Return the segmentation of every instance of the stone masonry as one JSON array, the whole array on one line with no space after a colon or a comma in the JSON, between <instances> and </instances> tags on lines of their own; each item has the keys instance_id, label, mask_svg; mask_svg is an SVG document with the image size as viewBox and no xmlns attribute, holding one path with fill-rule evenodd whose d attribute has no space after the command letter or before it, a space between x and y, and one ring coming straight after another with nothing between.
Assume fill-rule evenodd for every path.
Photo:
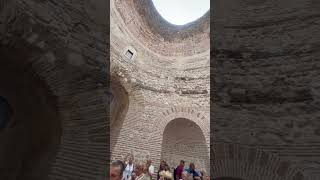
<instances>
[{"instance_id":1,"label":"stone masonry","mask_svg":"<svg viewBox=\"0 0 320 180\"><path fill-rule=\"evenodd\" d=\"M129 154L133 154L136 161L143 161L151 157L157 171L161 159L166 160L171 167L176 167L183 158L187 163L194 162L198 169L205 169L209 173L209 148L210 136L209 132L210 126L209 120L210 102L210 76L209 72L210 26L209 22L210 16L209 12L196 21L181 27L173 25L165 21L158 13L153 5L152 1L146 0L112 0L110 6L111 16L110 20L111 66L112 84L120 84L126 91L123 95L127 94L129 101L123 108L128 107L125 116L115 121L121 121L111 128L111 132L115 129L111 136L111 141L115 141L111 149L112 159L122 159ZM114 94L114 98L122 96ZM130 51L133 55L127 56ZM113 110L116 115L117 110Z\"/></svg>"},{"instance_id":2,"label":"stone masonry","mask_svg":"<svg viewBox=\"0 0 320 180\"><path fill-rule=\"evenodd\" d=\"M0 95L8 100L14 111L13 117L15 122L14 126L3 131L0 135L0 179L7 180L22 179L43 180L47 179L58 180L89 180L104 179L107 175L106 169L108 160L107 132L106 111L108 101L107 96L107 85L106 76L109 71L106 64L109 55L107 50L107 26L106 22L108 3L102 0L81 0L77 1L69 0L50 1L38 0L0 0L0 49L1 55L0 72Z\"/></svg>"},{"instance_id":3,"label":"stone masonry","mask_svg":"<svg viewBox=\"0 0 320 180\"><path fill-rule=\"evenodd\" d=\"M320 29L320 1L308 0L244 0L240 1L234 0L217 0L213 2L214 9L212 23L213 24L211 53L212 61L213 86L212 129L212 160L211 165L213 177L229 176L249 180L263 179L270 180L290 180L313 180L320 179L320 151L319 130L320 124L319 93L320 63L319 59Z\"/></svg>"}]
</instances>

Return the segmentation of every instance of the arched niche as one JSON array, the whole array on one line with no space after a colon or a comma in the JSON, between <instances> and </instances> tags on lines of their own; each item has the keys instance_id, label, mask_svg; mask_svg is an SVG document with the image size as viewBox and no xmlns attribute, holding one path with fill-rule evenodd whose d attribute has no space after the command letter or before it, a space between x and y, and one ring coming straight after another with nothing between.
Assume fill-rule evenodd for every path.
<instances>
[{"instance_id":1,"label":"arched niche","mask_svg":"<svg viewBox=\"0 0 320 180\"><path fill-rule=\"evenodd\" d=\"M111 95L110 108L110 113L111 115L110 122L111 138L110 136L111 147L111 151L112 153L115 145L118 141L120 130L122 126L123 122L128 111L129 103L129 96L127 91L126 90L117 79L113 78L112 80L111 78L111 90L110 97Z\"/></svg>"},{"instance_id":2,"label":"arched niche","mask_svg":"<svg viewBox=\"0 0 320 180\"><path fill-rule=\"evenodd\" d=\"M6 103L2 109L6 111L4 114L9 113L7 108L11 108L11 115L6 119L5 127L0 130L0 164L1 170L0 175L0 179L24 179L43 180L48 179L48 175L55 158L60 142L62 128L61 127L61 120L58 112L57 103L57 99L53 94L47 85L37 74L28 63L24 53L0 48L0 52L2 56L0 63L0 95L3 99L2 103Z\"/></svg>"},{"instance_id":3,"label":"arched niche","mask_svg":"<svg viewBox=\"0 0 320 180\"><path fill-rule=\"evenodd\" d=\"M179 164L180 160L185 160L185 168L187 168L190 162L194 162L197 170L204 169L209 173L209 153L204 134L198 125L194 122L190 120L183 118L178 118L169 122L165 128L163 135L162 145L161 150L161 159L165 160L169 165L171 167L175 167Z\"/></svg>"}]
</instances>

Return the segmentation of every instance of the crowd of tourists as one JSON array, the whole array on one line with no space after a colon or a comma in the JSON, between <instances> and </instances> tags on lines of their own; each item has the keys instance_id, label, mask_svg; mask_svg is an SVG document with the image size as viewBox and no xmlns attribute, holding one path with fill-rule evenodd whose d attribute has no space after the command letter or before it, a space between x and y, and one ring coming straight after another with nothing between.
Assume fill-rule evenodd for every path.
<instances>
[{"instance_id":1,"label":"crowd of tourists","mask_svg":"<svg viewBox=\"0 0 320 180\"><path fill-rule=\"evenodd\" d=\"M190 163L188 168L185 168L185 162L181 159L179 166L170 168L168 164L163 160L160 162L160 166L158 172L156 172L151 160L147 160L145 163L141 162L134 163L131 156L128 161L125 162L118 160L112 162L110 170L110 180L207 180L211 179L207 175L205 170L197 170L194 163Z\"/></svg>"}]
</instances>

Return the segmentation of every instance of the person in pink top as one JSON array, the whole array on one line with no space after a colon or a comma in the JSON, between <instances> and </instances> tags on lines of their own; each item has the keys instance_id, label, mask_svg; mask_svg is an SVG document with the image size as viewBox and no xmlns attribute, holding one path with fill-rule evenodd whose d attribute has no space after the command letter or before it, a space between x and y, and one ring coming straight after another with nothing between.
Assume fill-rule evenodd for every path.
<instances>
[{"instance_id":1,"label":"person in pink top","mask_svg":"<svg viewBox=\"0 0 320 180\"><path fill-rule=\"evenodd\" d=\"M182 179L182 173L184 170L184 162L185 161L181 160L179 165L176 169L176 180L178 180Z\"/></svg>"}]
</instances>

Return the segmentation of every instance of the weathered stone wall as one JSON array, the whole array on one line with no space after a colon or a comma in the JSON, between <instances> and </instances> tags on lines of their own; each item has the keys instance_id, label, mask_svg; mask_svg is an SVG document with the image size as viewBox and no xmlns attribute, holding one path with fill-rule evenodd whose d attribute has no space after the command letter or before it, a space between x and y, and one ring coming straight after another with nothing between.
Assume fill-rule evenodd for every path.
<instances>
[{"instance_id":1,"label":"weathered stone wall","mask_svg":"<svg viewBox=\"0 0 320 180\"><path fill-rule=\"evenodd\" d=\"M0 36L1 52L8 52L5 57L1 54L1 62L6 58L13 67L22 66L24 71L29 71L41 80L46 88L44 92L50 92L56 99L56 106L61 122L61 135L56 137L60 143L55 158L51 161L47 161L50 165L49 173L43 176L35 176L31 179L102 179L107 176L106 169L108 154L107 139L106 107L108 100L106 96L107 85L106 76L108 72L106 61L109 56L106 52L107 46L106 16L107 1L76 1L69 0L55 1L23 0L0 0ZM21 172L11 172L8 177L10 179L18 173L24 180L29 178ZM40 164L36 167L32 164L35 173L43 173ZM24 84L23 78L11 78L16 83ZM33 137L34 141L40 141L42 137L41 135ZM22 143L17 139L10 139L18 144ZM49 122L49 118L44 118L42 123ZM30 93L30 99L36 95ZM29 88L36 88L31 83ZM21 104L25 103L21 97ZM35 156L41 156L35 152ZM31 101L28 103L36 103Z\"/></svg>"},{"instance_id":2,"label":"weathered stone wall","mask_svg":"<svg viewBox=\"0 0 320 180\"><path fill-rule=\"evenodd\" d=\"M201 53L208 50L210 38L209 34L210 32L210 24L208 23L210 18L209 12L197 21L181 26L176 26L171 24L164 20L156 10L152 2L148 0L140 0L138 1L131 0L127 1L114 1L114 6L117 10L122 20L130 30L130 34L141 41L146 48L165 56L189 56Z\"/></svg>"},{"instance_id":3,"label":"weathered stone wall","mask_svg":"<svg viewBox=\"0 0 320 180\"><path fill-rule=\"evenodd\" d=\"M214 77L213 85L214 89L213 116L212 126L214 130L213 140L217 145L213 149L218 149L218 145L226 150L219 150L215 163L217 168L221 167L219 163L226 164L222 161L229 161L234 168L224 170L226 175L230 173L236 177L247 179L258 179L254 175L255 171L273 171L275 177L269 176L265 179L320 179L320 170L319 161L320 156L319 141L319 112L318 81L320 77L319 70L319 53L320 25L319 2L310 0L278 1L255 1L243 0L214 1L215 10L212 21L214 25L212 54L213 62L212 69ZM245 169L260 161L264 163L256 166L257 170L245 173L237 170L239 161ZM248 153L248 157L241 157L237 147L252 148L254 153ZM267 155L257 155L258 151L263 151ZM277 155L280 159L275 161L271 157ZM213 176L224 174L219 171ZM272 163L272 167L262 166Z\"/></svg>"},{"instance_id":4,"label":"weathered stone wall","mask_svg":"<svg viewBox=\"0 0 320 180\"><path fill-rule=\"evenodd\" d=\"M22 58L13 51L2 47L0 53L2 58L0 62L0 95L7 100L12 109L12 117L10 121L10 126L4 129L0 129L0 179L41 179L46 178L50 170L51 163L55 158L60 143L61 131L61 119L57 111L57 100L48 89L44 83L40 79L34 75L32 71L19 63Z\"/></svg>"},{"instance_id":5,"label":"weathered stone wall","mask_svg":"<svg viewBox=\"0 0 320 180\"><path fill-rule=\"evenodd\" d=\"M163 148L163 138L175 133L165 132L166 126L175 119L183 118L187 121L192 121L199 127L198 132L204 137L195 139L204 147L189 157L182 154L176 158L199 163L209 171L208 161L209 157L209 107L210 88L209 67L209 34L210 30L209 21L209 12L200 20L180 29L164 21L156 11L151 2L142 0L136 1L127 1L111 0L111 35L110 39L111 47L111 73L115 75L129 93L129 108L116 141L115 147L113 147L112 158L123 158L129 153L135 154L135 160L144 160L149 157L153 160L157 171ZM131 60L126 57L125 52L134 48L135 54ZM205 152L205 157L195 158L195 155ZM188 126L182 125L181 130L188 130ZM185 140L190 149L192 145ZM171 166L177 166L174 161ZM173 146L172 152L176 150Z\"/></svg>"}]
</instances>

